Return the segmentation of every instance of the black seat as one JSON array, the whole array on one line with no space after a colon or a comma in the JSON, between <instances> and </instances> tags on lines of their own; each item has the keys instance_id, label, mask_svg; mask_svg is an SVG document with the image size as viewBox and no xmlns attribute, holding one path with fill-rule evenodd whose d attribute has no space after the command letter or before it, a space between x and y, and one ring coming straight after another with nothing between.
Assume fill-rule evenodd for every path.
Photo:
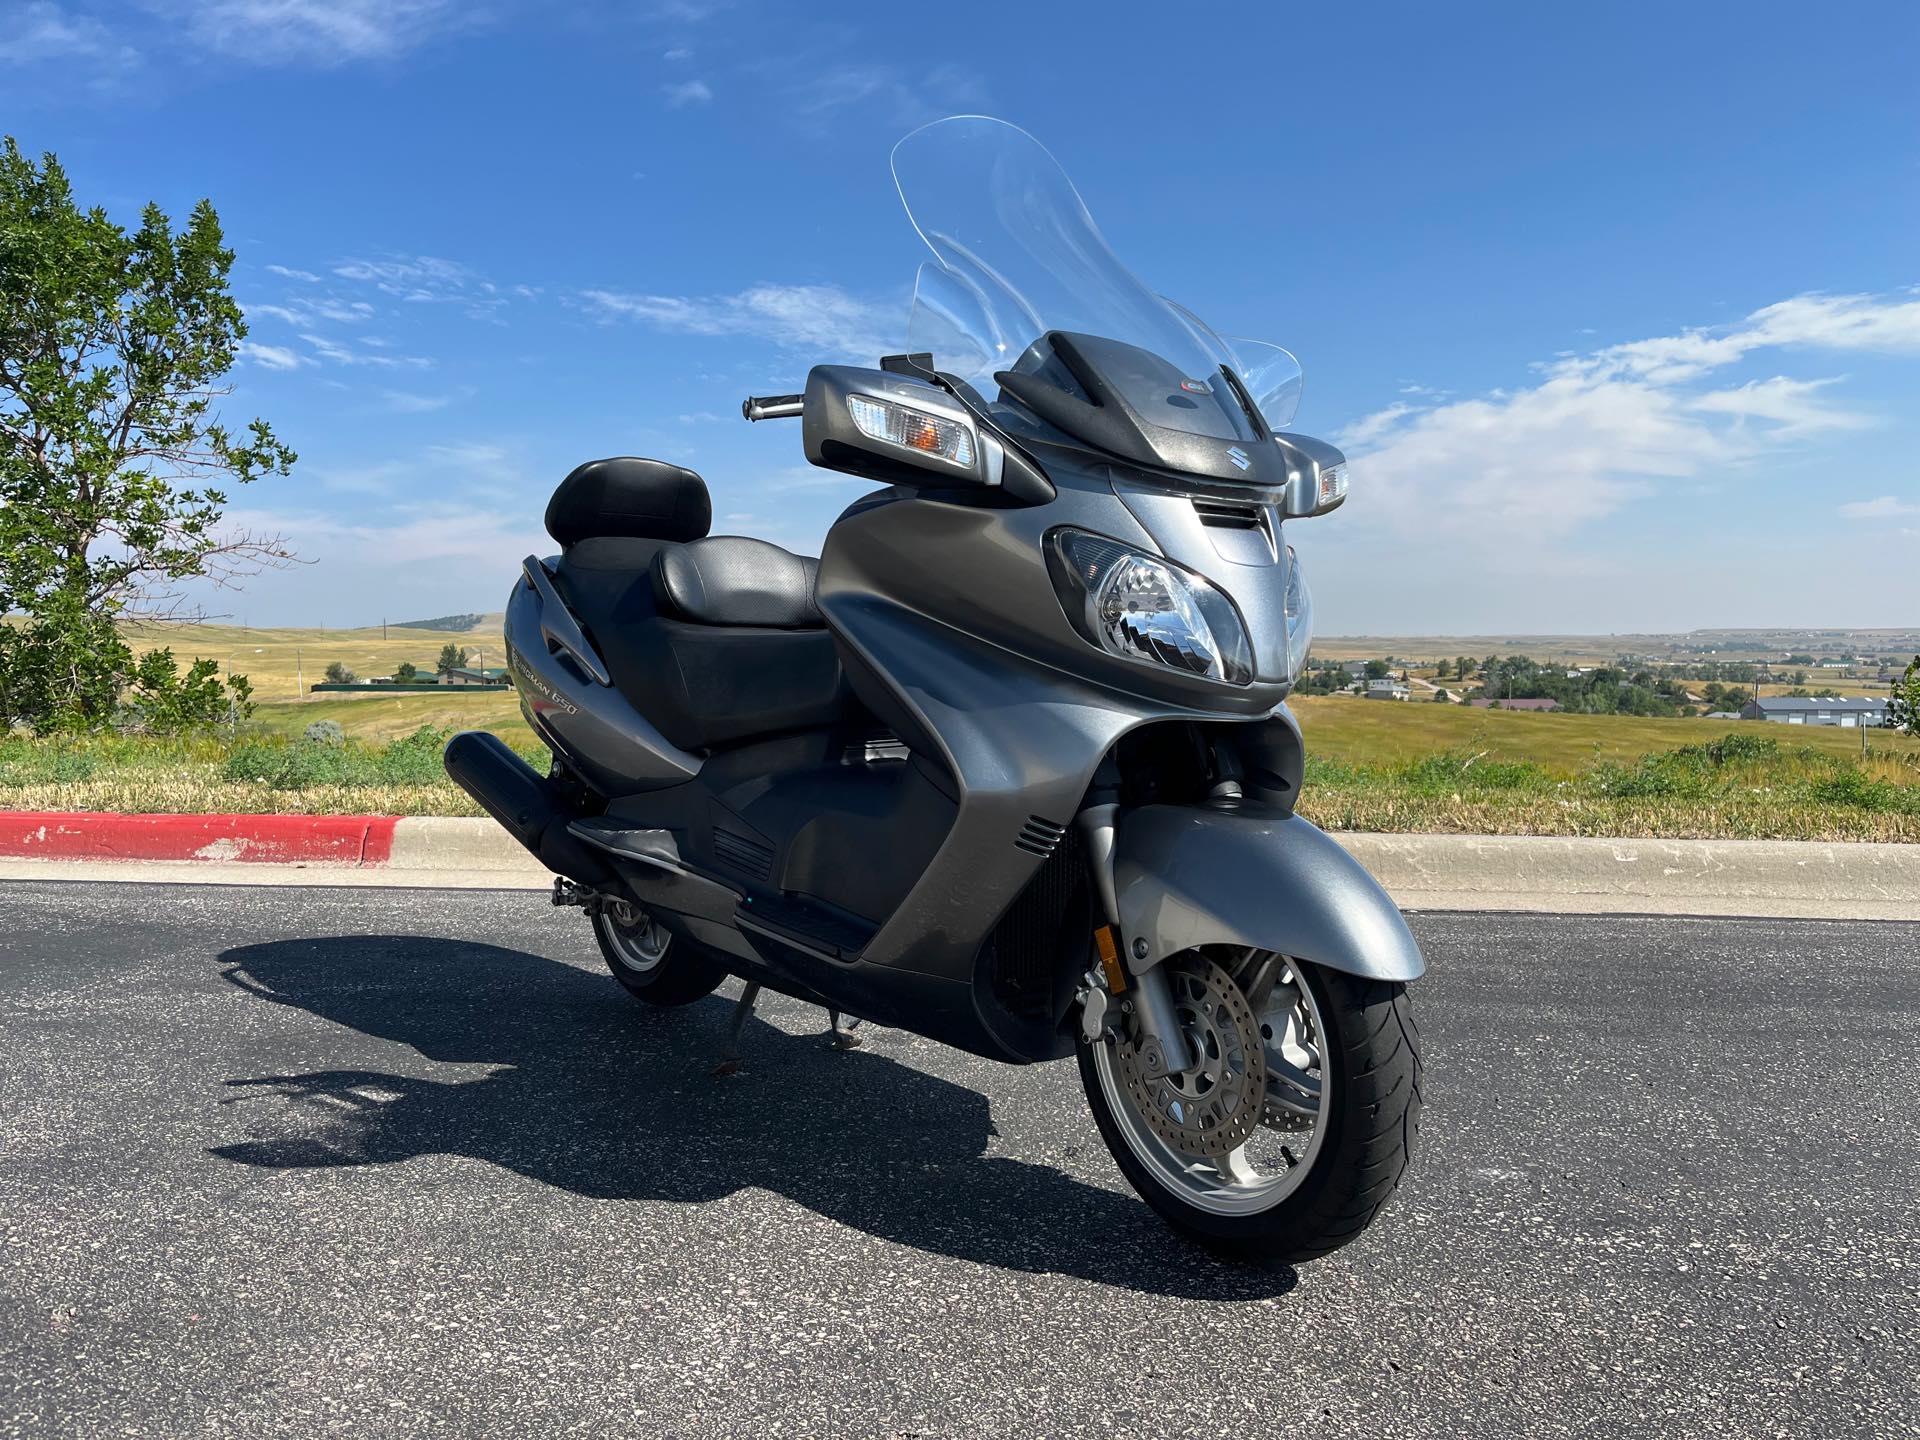
<instances>
[{"instance_id":1,"label":"black seat","mask_svg":"<svg viewBox=\"0 0 1920 1440\"><path fill-rule=\"evenodd\" d=\"M546 511L547 530L564 546L556 571L558 587L605 661L615 684L671 743L690 749L710 749L766 735L831 726L841 719L850 697L833 644L813 600L817 561L745 537L706 537L712 511L704 482L696 473L657 461L622 458L583 464L563 481Z\"/></svg>"},{"instance_id":2,"label":"black seat","mask_svg":"<svg viewBox=\"0 0 1920 1440\"><path fill-rule=\"evenodd\" d=\"M787 629L817 628L825 624L815 603L818 561L753 538L723 536L662 548L651 563L655 594L664 611L694 622L711 625L768 627Z\"/></svg>"}]
</instances>

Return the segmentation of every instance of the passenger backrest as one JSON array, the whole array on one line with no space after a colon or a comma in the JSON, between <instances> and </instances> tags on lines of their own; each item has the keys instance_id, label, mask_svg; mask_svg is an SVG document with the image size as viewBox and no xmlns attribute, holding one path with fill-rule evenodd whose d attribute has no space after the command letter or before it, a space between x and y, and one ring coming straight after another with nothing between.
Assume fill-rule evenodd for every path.
<instances>
[{"instance_id":1,"label":"passenger backrest","mask_svg":"<svg viewBox=\"0 0 1920 1440\"><path fill-rule=\"evenodd\" d=\"M695 472L660 461L635 457L616 457L584 463L571 472L555 490L545 514L546 531L564 548L588 539L622 537L678 542L706 537L711 525L711 504L705 481Z\"/></svg>"}]
</instances>

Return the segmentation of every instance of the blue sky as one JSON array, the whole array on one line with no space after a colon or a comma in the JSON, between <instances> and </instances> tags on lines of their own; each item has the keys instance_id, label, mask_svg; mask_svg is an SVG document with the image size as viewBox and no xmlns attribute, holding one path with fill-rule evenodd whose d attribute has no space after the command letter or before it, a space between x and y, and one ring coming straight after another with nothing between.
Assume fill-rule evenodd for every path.
<instances>
[{"instance_id":1,"label":"blue sky","mask_svg":"<svg viewBox=\"0 0 1920 1440\"><path fill-rule=\"evenodd\" d=\"M63 158L83 195L130 221L148 198L181 215L203 194L221 210L253 332L227 413L266 415L302 455L294 475L240 493L235 521L287 534L308 562L211 601L246 623L349 625L500 606L554 483L578 460L615 452L659 455L700 469L713 487L717 527L809 549L863 485L805 467L796 426L739 421L743 393L800 387L807 366L898 345L922 246L898 206L886 156L908 128L950 112L995 113L1035 132L1072 175L1115 250L1144 278L1223 329L1289 345L1308 375L1298 427L1342 440L1357 458L1354 498L1334 516L1292 526L1326 633L1669 630L1712 625L1912 625L1920 612L1920 13L1912 4L1508 6L800 6L691 0L650 5L374 0L13 0L0 8L0 127Z\"/></svg>"}]
</instances>

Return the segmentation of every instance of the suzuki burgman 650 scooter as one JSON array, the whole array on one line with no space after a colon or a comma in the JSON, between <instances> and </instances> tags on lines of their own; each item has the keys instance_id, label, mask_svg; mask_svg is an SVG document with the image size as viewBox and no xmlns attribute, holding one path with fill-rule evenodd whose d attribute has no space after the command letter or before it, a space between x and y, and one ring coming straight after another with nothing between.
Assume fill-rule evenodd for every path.
<instances>
[{"instance_id":1,"label":"suzuki burgman 650 scooter","mask_svg":"<svg viewBox=\"0 0 1920 1440\"><path fill-rule=\"evenodd\" d=\"M811 463L879 483L835 522L816 561L751 538L709 535L710 500L699 475L660 461L626 458L582 464L560 484L545 515L559 555L526 560L505 612L509 662L527 719L554 756L541 777L491 735L463 733L446 750L450 775L556 874L556 900L584 905L615 978L643 1002L678 1006L732 976L801 998L843 1013L1016 1064L1074 1055L1099 1129L1128 1181L1170 1222L1201 1239L1278 1258L1310 1258L1353 1239L1393 1193L1408 1163L1419 1116L1419 1054L1405 990L1423 958L1392 901L1344 851L1294 811L1304 770L1301 735L1284 702L1307 658L1311 603L1282 523L1334 509L1348 492L1343 455L1290 430L1300 370L1279 347L1228 339L1143 286L1108 250L1069 181L1033 138L1000 122L966 116L915 131L893 153L901 197L936 258L920 272L906 352L869 368L815 366L803 394L746 401L748 419L795 418Z\"/></svg>"}]
</instances>

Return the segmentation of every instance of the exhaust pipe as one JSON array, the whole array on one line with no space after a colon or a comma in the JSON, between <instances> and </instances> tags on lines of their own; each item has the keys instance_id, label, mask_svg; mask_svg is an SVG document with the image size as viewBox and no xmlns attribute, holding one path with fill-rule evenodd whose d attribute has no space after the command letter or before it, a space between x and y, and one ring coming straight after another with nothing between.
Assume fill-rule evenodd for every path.
<instances>
[{"instance_id":1,"label":"exhaust pipe","mask_svg":"<svg viewBox=\"0 0 1920 1440\"><path fill-rule=\"evenodd\" d=\"M612 886L615 878L598 853L570 834L566 826L575 816L550 781L540 776L501 740L488 732L463 732L451 737L444 750L444 766L450 778L550 870L591 888Z\"/></svg>"}]
</instances>

